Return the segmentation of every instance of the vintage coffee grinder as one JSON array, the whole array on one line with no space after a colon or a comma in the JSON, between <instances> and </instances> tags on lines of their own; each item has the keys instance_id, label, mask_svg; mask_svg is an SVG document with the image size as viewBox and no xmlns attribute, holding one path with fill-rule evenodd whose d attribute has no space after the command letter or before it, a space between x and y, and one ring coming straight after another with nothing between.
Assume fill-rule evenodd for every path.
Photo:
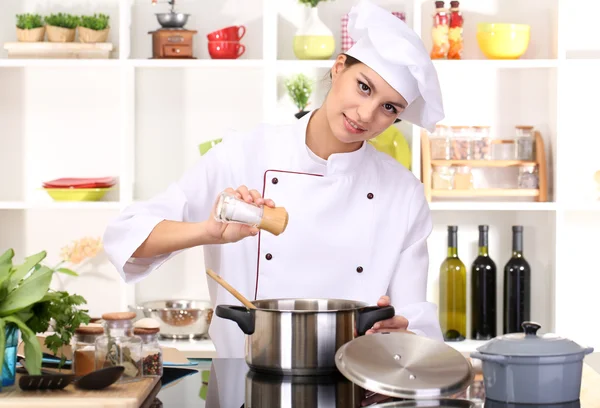
<instances>
[{"instance_id":1,"label":"vintage coffee grinder","mask_svg":"<svg viewBox=\"0 0 600 408\"><path fill-rule=\"evenodd\" d=\"M190 14L178 13L174 11L175 0L166 0L171 7L169 13L155 13L161 28L148 33L152 35L152 45L153 59L185 58L189 59L193 59L193 37L198 31L185 29L184 27L187 23ZM152 0L152 4L156 5L159 0Z\"/></svg>"}]
</instances>

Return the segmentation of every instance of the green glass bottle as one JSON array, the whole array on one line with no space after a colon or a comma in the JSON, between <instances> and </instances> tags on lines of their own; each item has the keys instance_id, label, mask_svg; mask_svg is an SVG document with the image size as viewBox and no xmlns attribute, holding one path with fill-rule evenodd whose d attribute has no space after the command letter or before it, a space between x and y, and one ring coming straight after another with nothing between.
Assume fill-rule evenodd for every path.
<instances>
[{"instance_id":1,"label":"green glass bottle","mask_svg":"<svg viewBox=\"0 0 600 408\"><path fill-rule=\"evenodd\" d=\"M445 341L461 341L466 339L467 319L467 312L466 308L467 296L467 274L465 265L460 259L458 255L457 244L457 226L448 226L448 245L447 256L440 266L440 293L439 316L441 328Z\"/></svg>"},{"instance_id":2,"label":"green glass bottle","mask_svg":"<svg viewBox=\"0 0 600 408\"><path fill-rule=\"evenodd\" d=\"M497 281L497 268L495 263L490 256L488 250L488 233L489 227L486 225L479 225L479 250L478 255L472 264L471 271L471 338L477 340L489 340L496 337L497 317L496 319L497 309L496 283Z\"/></svg>"}]
</instances>

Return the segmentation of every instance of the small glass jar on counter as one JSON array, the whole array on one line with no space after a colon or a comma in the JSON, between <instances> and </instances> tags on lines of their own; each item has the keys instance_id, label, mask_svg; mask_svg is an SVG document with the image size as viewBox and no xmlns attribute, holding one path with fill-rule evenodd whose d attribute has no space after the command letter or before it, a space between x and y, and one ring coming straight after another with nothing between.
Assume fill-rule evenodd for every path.
<instances>
[{"instance_id":1,"label":"small glass jar on counter","mask_svg":"<svg viewBox=\"0 0 600 408\"><path fill-rule=\"evenodd\" d=\"M456 166L453 181L454 179L454 189L461 190L471 189L474 188L473 176L472 171L470 166Z\"/></svg>"},{"instance_id":2,"label":"small glass jar on counter","mask_svg":"<svg viewBox=\"0 0 600 408\"><path fill-rule=\"evenodd\" d=\"M163 374L163 356L162 349L159 343L158 338L159 328L148 328L134 327L134 334L142 339L142 376L147 377L152 377L156 376L161 377Z\"/></svg>"},{"instance_id":3,"label":"small glass jar on counter","mask_svg":"<svg viewBox=\"0 0 600 408\"><path fill-rule=\"evenodd\" d=\"M119 312L115 313L106 313L101 317L105 322L105 334L96 339L95 367L98 369L114 366L124 366L125 369L119 381L121 383L131 382L141 378L142 370L142 340L133 334L133 325L132 321L137 315L133 312Z\"/></svg>"},{"instance_id":4,"label":"small glass jar on counter","mask_svg":"<svg viewBox=\"0 0 600 408\"><path fill-rule=\"evenodd\" d=\"M535 139L534 134L534 126L517 126L515 130L515 160L533 160L534 156L534 143Z\"/></svg>"},{"instance_id":5,"label":"small glass jar on counter","mask_svg":"<svg viewBox=\"0 0 600 408\"><path fill-rule=\"evenodd\" d=\"M471 147L471 128L467 126L451 126L450 153L450 160L469 160L472 158Z\"/></svg>"},{"instance_id":6,"label":"small glass jar on counter","mask_svg":"<svg viewBox=\"0 0 600 408\"><path fill-rule=\"evenodd\" d=\"M91 324L87 325L83 325L77 328L72 338L71 344L73 357L72 358L72 368L76 377L83 376L95 370L95 343L97 338L104 333L104 328L99 324Z\"/></svg>"},{"instance_id":7,"label":"small glass jar on counter","mask_svg":"<svg viewBox=\"0 0 600 408\"><path fill-rule=\"evenodd\" d=\"M471 156L473 160L490 160L492 157L491 139L490 132L490 127L486 126L474 126L472 131L471 148Z\"/></svg>"},{"instance_id":8,"label":"small glass jar on counter","mask_svg":"<svg viewBox=\"0 0 600 408\"><path fill-rule=\"evenodd\" d=\"M435 131L429 135L431 154L432 160L450 160L450 136L449 131L447 127L443 125L437 125Z\"/></svg>"},{"instance_id":9,"label":"small glass jar on counter","mask_svg":"<svg viewBox=\"0 0 600 408\"><path fill-rule=\"evenodd\" d=\"M518 189L537 189L539 186L539 177L537 168L537 164L528 164L519 166L518 181Z\"/></svg>"},{"instance_id":10,"label":"small glass jar on counter","mask_svg":"<svg viewBox=\"0 0 600 408\"><path fill-rule=\"evenodd\" d=\"M451 166L442 166L434 165L432 169L432 188L436 190L448 190L453 188L453 184L454 168Z\"/></svg>"}]
</instances>

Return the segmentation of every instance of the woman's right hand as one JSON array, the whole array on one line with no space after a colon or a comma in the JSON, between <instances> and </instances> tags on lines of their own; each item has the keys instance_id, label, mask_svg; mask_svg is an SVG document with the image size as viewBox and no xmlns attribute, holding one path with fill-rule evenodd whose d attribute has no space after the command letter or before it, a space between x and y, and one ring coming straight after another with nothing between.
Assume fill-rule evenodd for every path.
<instances>
[{"instance_id":1,"label":"woman's right hand","mask_svg":"<svg viewBox=\"0 0 600 408\"><path fill-rule=\"evenodd\" d=\"M218 196L214 204L210 215L206 222L207 232L210 237L220 244L236 242L247 237L257 235L259 230L257 228L237 223L223 223L215 220L214 215L218 200ZM255 190L249 190L246 186L242 185L236 190L228 187L225 192L232 194L246 202L255 204L260 206L265 205L274 208L275 204L272 200L263 198L259 192Z\"/></svg>"}]
</instances>

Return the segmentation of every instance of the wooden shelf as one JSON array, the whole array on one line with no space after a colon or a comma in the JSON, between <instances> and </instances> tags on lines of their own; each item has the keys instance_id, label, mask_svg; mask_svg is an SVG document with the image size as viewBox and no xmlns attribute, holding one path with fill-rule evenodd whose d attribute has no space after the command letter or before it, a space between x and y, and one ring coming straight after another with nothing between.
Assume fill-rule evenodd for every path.
<instances>
[{"instance_id":1,"label":"wooden shelf","mask_svg":"<svg viewBox=\"0 0 600 408\"><path fill-rule=\"evenodd\" d=\"M501 196L524 197L537 197L540 193L538 189L472 189L468 190L431 190L431 196L436 197L494 197Z\"/></svg>"},{"instance_id":2,"label":"wooden shelf","mask_svg":"<svg viewBox=\"0 0 600 408\"><path fill-rule=\"evenodd\" d=\"M436 166L453 166L451 165L460 166L483 167L509 167L525 165L534 165L537 163L533 161L507 160L431 160L431 165Z\"/></svg>"}]
</instances>

